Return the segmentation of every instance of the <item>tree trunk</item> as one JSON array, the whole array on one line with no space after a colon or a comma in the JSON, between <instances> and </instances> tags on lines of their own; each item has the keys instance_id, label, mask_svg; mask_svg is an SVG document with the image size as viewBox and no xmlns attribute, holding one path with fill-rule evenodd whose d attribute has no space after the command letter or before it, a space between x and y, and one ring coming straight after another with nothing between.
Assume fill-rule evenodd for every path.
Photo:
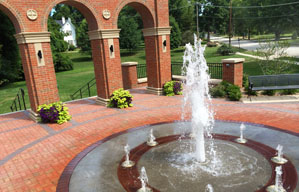
<instances>
[{"instance_id":1,"label":"tree trunk","mask_svg":"<svg viewBox=\"0 0 299 192\"><path fill-rule=\"evenodd\" d=\"M248 29L248 39L249 41L251 39L250 34L251 36L250 32L250 29Z\"/></svg>"},{"instance_id":2,"label":"tree trunk","mask_svg":"<svg viewBox=\"0 0 299 192\"><path fill-rule=\"evenodd\" d=\"M210 42L210 30L208 30L207 42Z\"/></svg>"},{"instance_id":3,"label":"tree trunk","mask_svg":"<svg viewBox=\"0 0 299 192\"><path fill-rule=\"evenodd\" d=\"M276 41L280 40L280 34L282 34L278 31L276 31L275 34L275 39Z\"/></svg>"}]
</instances>

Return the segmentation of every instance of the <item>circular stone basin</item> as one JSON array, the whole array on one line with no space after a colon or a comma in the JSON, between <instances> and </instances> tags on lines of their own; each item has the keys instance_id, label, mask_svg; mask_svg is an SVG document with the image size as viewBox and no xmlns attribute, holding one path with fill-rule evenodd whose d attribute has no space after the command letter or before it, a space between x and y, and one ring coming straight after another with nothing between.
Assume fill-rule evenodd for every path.
<instances>
[{"instance_id":1,"label":"circular stone basin","mask_svg":"<svg viewBox=\"0 0 299 192\"><path fill-rule=\"evenodd\" d=\"M57 191L88 192L92 191L111 192L119 192L123 191L136 192L141 186L140 182L138 178L141 167L145 167L149 180L149 186L154 192L159 191L170 191L185 192L204 191L208 184L214 188L214 191L242 191L246 192L255 191L264 192L266 187L275 183L275 168L277 165L271 161L271 158L276 155L276 146L281 143L284 147L284 157L288 159L288 163L282 166L283 174L283 182L284 188L288 191L296 191L296 186L298 181L297 174L299 167L299 152L297 147L299 146L299 140L298 136L256 125L246 124L247 129L244 133L244 137L249 141L244 144L240 144L234 141L239 136L240 128L240 123L221 122L217 121L214 128L214 143L217 158L213 158L213 152L210 148L211 144L211 140L207 140L206 149L207 162L203 163L196 163L192 154L192 139L180 136L190 131L190 122L181 122L161 124L136 128L113 135L90 146L75 157L68 165L62 174L57 187ZM136 163L132 168L123 168L121 165L125 158L124 147L127 143L131 146L130 159ZM150 147L146 143L150 129L152 128L159 144L154 147Z\"/></svg>"},{"instance_id":2,"label":"circular stone basin","mask_svg":"<svg viewBox=\"0 0 299 192\"><path fill-rule=\"evenodd\" d=\"M272 174L272 169L267 159L262 155L256 151L246 146L227 141L216 139L214 142L214 146L217 151L215 158L212 153L207 153L207 160L203 163L199 163L193 158L193 154L188 152L189 151L189 146L193 144L191 139L179 141L177 140L152 148L145 153L144 153L138 162L138 170L140 170L143 165L146 169L151 186L162 191L205 191L205 187L209 184L212 185L215 191L255 191L263 187L269 180ZM205 146L209 146L211 143L207 141Z\"/></svg>"}]
</instances>

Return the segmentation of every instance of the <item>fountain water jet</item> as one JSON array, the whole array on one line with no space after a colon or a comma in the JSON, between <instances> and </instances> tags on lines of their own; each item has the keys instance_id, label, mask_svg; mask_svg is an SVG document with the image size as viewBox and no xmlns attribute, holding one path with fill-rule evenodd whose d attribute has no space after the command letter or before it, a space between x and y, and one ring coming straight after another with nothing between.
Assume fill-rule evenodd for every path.
<instances>
[{"instance_id":1,"label":"fountain water jet","mask_svg":"<svg viewBox=\"0 0 299 192\"><path fill-rule=\"evenodd\" d=\"M155 136L153 134L153 129L151 129L149 135L147 143L147 145L152 147L157 145L158 143L158 142L154 140L156 139Z\"/></svg>"},{"instance_id":2,"label":"fountain water jet","mask_svg":"<svg viewBox=\"0 0 299 192\"><path fill-rule=\"evenodd\" d=\"M282 172L282 168L283 167L279 166L275 168L276 175L275 180L275 185L271 185L268 187L267 187L266 191L269 192L285 192L287 191L283 188L282 177L281 179Z\"/></svg>"},{"instance_id":3,"label":"fountain water jet","mask_svg":"<svg viewBox=\"0 0 299 192\"><path fill-rule=\"evenodd\" d=\"M192 135L194 135L195 143L195 154L194 152L195 159L199 162L206 162L205 147L205 143L204 139L205 135L211 138L211 130L214 124L213 112L210 107L211 99L209 92L208 82L210 78L208 71L208 67L206 61L204 57L204 53L205 47L201 46L201 40L194 35L194 47L189 42L186 47L183 59L184 60L182 70L183 76L186 76L186 81L184 82L184 86L183 93L184 97L183 114L185 113L185 109L191 108L192 118L191 116Z\"/></svg>"},{"instance_id":4,"label":"fountain water jet","mask_svg":"<svg viewBox=\"0 0 299 192\"><path fill-rule=\"evenodd\" d=\"M133 167L135 164L135 162L134 162L129 159L130 149L129 145L127 144L128 145L124 146L124 149L126 157L125 161L122 163L122 167L127 168Z\"/></svg>"},{"instance_id":5,"label":"fountain water jet","mask_svg":"<svg viewBox=\"0 0 299 192\"><path fill-rule=\"evenodd\" d=\"M148 180L148 179L145 168L143 167L142 166L140 176L139 178L141 182L141 188L136 191L139 192L152 192L152 188L151 190L148 186L147 188Z\"/></svg>"},{"instance_id":6,"label":"fountain water jet","mask_svg":"<svg viewBox=\"0 0 299 192\"><path fill-rule=\"evenodd\" d=\"M244 139L243 134L243 132L246 128L244 124L242 123L240 127L240 138L237 138L235 141L242 144L246 143L247 141L248 140Z\"/></svg>"},{"instance_id":7,"label":"fountain water jet","mask_svg":"<svg viewBox=\"0 0 299 192\"><path fill-rule=\"evenodd\" d=\"M288 160L282 157L283 153L282 151L283 147L282 145L278 145L276 149L277 151L277 156L271 158L271 159L273 162L281 165L287 163L288 161Z\"/></svg>"}]
</instances>

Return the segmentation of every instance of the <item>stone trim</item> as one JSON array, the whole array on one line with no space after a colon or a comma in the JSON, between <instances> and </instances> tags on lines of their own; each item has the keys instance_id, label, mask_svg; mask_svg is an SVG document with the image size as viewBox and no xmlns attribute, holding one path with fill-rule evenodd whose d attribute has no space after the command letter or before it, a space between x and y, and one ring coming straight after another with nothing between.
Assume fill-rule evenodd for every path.
<instances>
[{"instance_id":1,"label":"stone trim","mask_svg":"<svg viewBox=\"0 0 299 192\"><path fill-rule=\"evenodd\" d=\"M222 59L222 63L228 64L232 64L244 62L246 60L243 58L230 58L226 59Z\"/></svg>"},{"instance_id":2,"label":"stone trim","mask_svg":"<svg viewBox=\"0 0 299 192\"><path fill-rule=\"evenodd\" d=\"M143 83L147 83L148 79L147 81L147 77L143 78L141 78L137 80L138 85L139 84Z\"/></svg>"},{"instance_id":3,"label":"stone trim","mask_svg":"<svg viewBox=\"0 0 299 192\"><path fill-rule=\"evenodd\" d=\"M137 66L138 64L138 62L124 62L120 64L125 67L130 66Z\"/></svg>"},{"instance_id":4,"label":"stone trim","mask_svg":"<svg viewBox=\"0 0 299 192\"><path fill-rule=\"evenodd\" d=\"M142 29L143 34L146 38L146 36L151 36L166 35L170 35L171 31L171 27L156 27L154 28L148 28Z\"/></svg>"},{"instance_id":5,"label":"stone trim","mask_svg":"<svg viewBox=\"0 0 299 192\"><path fill-rule=\"evenodd\" d=\"M151 87L147 87L147 91L148 93L158 95L158 96L163 95L163 88L157 88Z\"/></svg>"},{"instance_id":6,"label":"stone trim","mask_svg":"<svg viewBox=\"0 0 299 192\"><path fill-rule=\"evenodd\" d=\"M103 39L108 39L119 38L119 35L120 29L101 29L103 30L98 30L90 31L88 32L89 38L90 40Z\"/></svg>"},{"instance_id":7,"label":"stone trim","mask_svg":"<svg viewBox=\"0 0 299 192\"><path fill-rule=\"evenodd\" d=\"M22 32L24 33L19 33L14 35L16 39L18 44L24 44L35 43L39 43L50 42L50 32Z\"/></svg>"},{"instance_id":8,"label":"stone trim","mask_svg":"<svg viewBox=\"0 0 299 192\"><path fill-rule=\"evenodd\" d=\"M30 118L35 122L39 122L40 120L40 115L33 111L34 110L28 109L29 115Z\"/></svg>"},{"instance_id":9,"label":"stone trim","mask_svg":"<svg viewBox=\"0 0 299 192\"><path fill-rule=\"evenodd\" d=\"M96 104L103 106L107 106L109 101L109 99L101 98L102 97L97 97L96 102Z\"/></svg>"}]
</instances>

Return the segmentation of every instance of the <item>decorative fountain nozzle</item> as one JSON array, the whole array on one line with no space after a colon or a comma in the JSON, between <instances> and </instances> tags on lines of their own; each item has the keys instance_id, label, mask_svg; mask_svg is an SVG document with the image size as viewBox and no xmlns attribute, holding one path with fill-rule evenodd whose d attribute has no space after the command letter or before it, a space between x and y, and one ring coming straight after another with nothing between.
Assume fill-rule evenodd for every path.
<instances>
[{"instance_id":1,"label":"decorative fountain nozzle","mask_svg":"<svg viewBox=\"0 0 299 192\"><path fill-rule=\"evenodd\" d=\"M205 192L214 192L213 188L211 184L208 184L206 187Z\"/></svg>"},{"instance_id":2,"label":"decorative fountain nozzle","mask_svg":"<svg viewBox=\"0 0 299 192\"><path fill-rule=\"evenodd\" d=\"M145 168L143 167L142 166L141 171L139 178L141 182L141 188L136 191L139 192L152 192L153 190L151 188L147 187L148 181L148 179Z\"/></svg>"},{"instance_id":3,"label":"decorative fountain nozzle","mask_svg":"<svg viewBox=\"0 0 299 192\"><path fill-rule=\"evenodd\" d=\"M154 135L153 134L153 129L151 129L150 132L147 143L147 145L152 147L158 145L158 142L154 140L156 139Z\"/></svg>"},{"instance_id":4,"label":"decorative fountain nozzle","mask_svg":"<svg viewBox=\"0 0 299 192\"><path fill-rule=\"evenodd\" d=\"M287 191L283 188L282 177L281 179L282 172L282 168L281 166L277 166L275 169L276 174L275 181L275 185L271 185L266 188L266 191L269 192L285 192Z\"/></svg>"},{"instance_id":5,"label":"decorative fountain nozzle","mask_svg":"<svg viewBox=\"0 0 299 192\"><path fill-rule=\"evenodd\" d=\"M244 124L242 123L240 127L240 137L234 140L237 142L243 144L247 142L247 140L243 138L243 132L246 128Z\"/></svg>"},{"instance_id":6,"label":"decorative fountain nozzle","mask_svg":"<svg viewBox=\"0 0 299 192\"><path fill-rule=\"evenodd\" d=\"M282 145L278 145L276 149L277 149L277 156L271 158L271 161L277 164L281 164L280 165L284 164L288 162L288 160L282 157L283 153L282 151L283 147Z\"/></svg>"},{"instance_id":7,"label":"decorative fountain nozzle","mask_svg":"<svg viewBox=\"0 0 299 192\"><path fill-rule=\"evenodd\" d=\"M122 164L121 163L122 167L127 168L133 167L135 164L136 163L130 160L129 159L130 148L128 144L125 146L124 145L124 150L126 154L126 159Z\"/></svg>"}]
</instances>

